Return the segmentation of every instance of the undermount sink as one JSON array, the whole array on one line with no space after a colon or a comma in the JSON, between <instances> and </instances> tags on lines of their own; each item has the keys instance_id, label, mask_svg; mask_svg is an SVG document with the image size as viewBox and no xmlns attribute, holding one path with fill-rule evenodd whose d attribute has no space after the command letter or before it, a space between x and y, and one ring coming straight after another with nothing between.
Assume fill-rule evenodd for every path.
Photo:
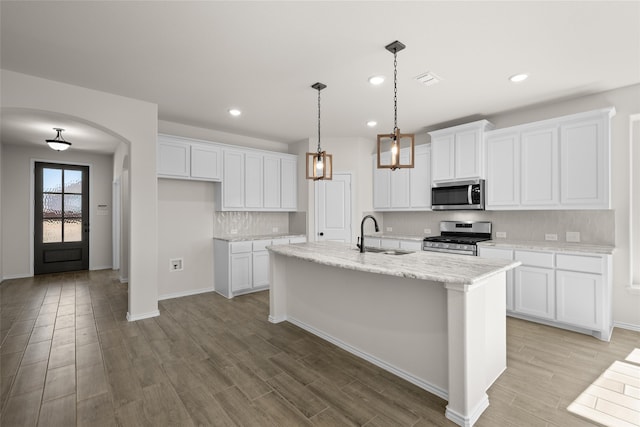
<instances>
[{"instance_id":1,"label":"undermount sink","mask_svg":"<svg viewBox=\"0 0 640 427\"><path fill-rule=\"evenodd\" d=\"M374 247L365 247L365 252L382 253L382 254L391 255L404 255L413 253L414 252L410 251L395 249L382 248Z\"/></svg>"}]
</instances>

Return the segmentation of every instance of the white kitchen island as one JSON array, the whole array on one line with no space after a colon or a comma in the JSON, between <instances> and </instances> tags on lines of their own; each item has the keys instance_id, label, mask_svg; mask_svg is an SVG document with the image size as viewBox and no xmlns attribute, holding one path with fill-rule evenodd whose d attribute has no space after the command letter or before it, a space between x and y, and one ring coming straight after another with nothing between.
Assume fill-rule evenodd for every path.
<instances>
[{"instance_id":1,"label":"white kitchen island","mask_svg":"<svg viewBox=\"0 0 640 427\"><path fill-rule=\"evenodd\" d=\"M400 255L369 252L362 254L355 247L333 241L268 247L271 261L270 282L270 322L288 321L349 351L447 400L446 417L460 425L472 426L489 404L486 390L506 368L505 272L520 264L513 261L429 252L418 252Z\"/></svg>"}]
</instances>

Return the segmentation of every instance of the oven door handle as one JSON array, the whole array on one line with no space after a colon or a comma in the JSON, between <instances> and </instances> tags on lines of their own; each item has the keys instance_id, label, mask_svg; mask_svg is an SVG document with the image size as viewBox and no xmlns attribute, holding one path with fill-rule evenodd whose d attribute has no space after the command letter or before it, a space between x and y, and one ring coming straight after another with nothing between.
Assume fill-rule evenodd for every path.
<instances>
[{"instance_id":1,"label":"oven door handle","mask_svg":"<svg viewBox=\"0 0 640 427\"><path fill-rule=\"evenodd\" d=\"M473 185L468 185L468 195L467 193L468 199L468 205L472 205L473 204L472 197L472 191Z\"/></svg>"}]
</instances>

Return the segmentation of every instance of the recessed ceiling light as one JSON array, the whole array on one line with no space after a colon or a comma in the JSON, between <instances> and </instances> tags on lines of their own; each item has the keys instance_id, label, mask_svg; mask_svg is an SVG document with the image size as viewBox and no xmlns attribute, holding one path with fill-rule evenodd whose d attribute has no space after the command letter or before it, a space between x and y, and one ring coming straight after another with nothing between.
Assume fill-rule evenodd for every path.
<instances>
[{"instance_id":1,"label":"recessed ceiling light","mask_svg":"<svg viewBox=\"0 0 640 427\"><path fill-rule=\"evenodd\" d=\"M369 83L373 85L379 85L383 83L385 79L385 77L380 75L376 75L378 76L373 76L368 79Z\"/></svg>"},{"instance_id":2,"label":"recessed ceiling light","mask_svg":"<svg viewBox=\"0 0 640 427\"><path fill-rule=\"evenodd\" d=\"M373 121L369 121L366 123L368 127L375 127L377 124L377 122L372 120Z\"/></svg>"},{"instance_id":3,"label":"recessed ceiling light","mask_svg":"<svg viewBox=\"0 0 640 427\"><path fill-rule=\"evenodd\" d=\"M241 111L237 109L229 109L228 111L230 115L235 116L239 116L241 115Z\"/></svg>"},{"instance_id":4,"label":"recessed ceiling light","mask_svg":"<svg viewBox=\"0 0 640 427\"><path fill-rule=\"evenodd\" d=\"M516 83L517 83L521 82L525 80L529 77L528 74L523 73L521 74L517 74L510 77L509 78L510 81Z\"/></svg>"}]
</instances>

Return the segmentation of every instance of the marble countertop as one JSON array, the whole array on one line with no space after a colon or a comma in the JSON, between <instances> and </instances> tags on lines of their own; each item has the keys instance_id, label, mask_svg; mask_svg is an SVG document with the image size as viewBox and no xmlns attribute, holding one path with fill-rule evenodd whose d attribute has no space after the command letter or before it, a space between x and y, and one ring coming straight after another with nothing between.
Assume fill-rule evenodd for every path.
<instances>
[{"instance_id":1,"label":"marble countertop","mask_svg":"<svg viewBox=\"0 0 640 427\"><path fill-rule=\"evenodd\" d=\"M303 237L306 238L306 234L279 233L281 234L255 234L245 235L233 234L214 236L213 239L228 241L244 241L263 240L285 238Z\"/></svg>"},{"instance_id":2,"label":"marble countertop","mask_svg":"<svg viewBox=\"0 0 640 427\"><path fill-rule=\"evenodd\" d=\"M447 283L470 285L504 271L517 267L521 262L496 259L486 259L470 256L418 251L403 255L390 255L381 253L367 252L362 254L355 246L337 242L325 241L293 245L271 246L267 248L270 252L290 257L335 267L400 277Z\"/></svg>"},{"instance_id":3,"label":"marble countertop","mask_svg":"<svg viewBox=\"0 0 640 427\"><path fill-rule=\"evenodd\" d=\"M410 235L406 235L386 233L370 233L372 234L365 233L365 238L369 237L372 238L385 238L402 240L423 241L425 236Z\"/></svg>"},{"instance_id":4,"label":"marble countertop","mask_svg":"<svg viewBox=\"0 0 640 427\"><path fill-rule=\"evenodd\" d=\"M564 252L585 253L605 254L610 255L615 251L615 247L608 245L599 245L578 243L574 243L547 241L522 241L500 240L491 240L477 243L478 247L491 247L509 249L524 249L546 251Z\"/></svg>"}]
</instances>

